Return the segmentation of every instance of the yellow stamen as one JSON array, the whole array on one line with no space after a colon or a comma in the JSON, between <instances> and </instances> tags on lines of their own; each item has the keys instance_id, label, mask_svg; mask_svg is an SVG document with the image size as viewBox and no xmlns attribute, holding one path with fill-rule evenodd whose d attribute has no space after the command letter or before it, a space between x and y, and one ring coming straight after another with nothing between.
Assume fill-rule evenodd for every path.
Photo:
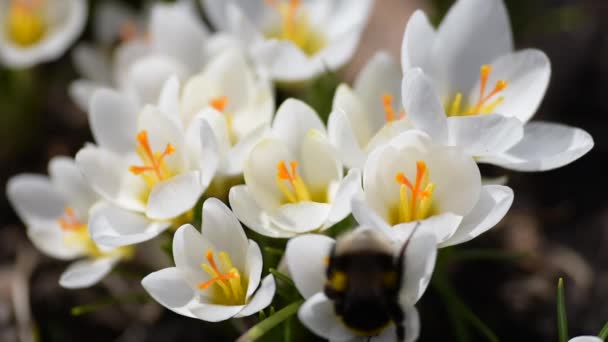
<instances>
[{"instance_id":1,"label":"yellow stamen","mask_svg":"<svg viewBox=\"0 0 608 342\"><path fill-rule=\"evenodd\" d=\"M65 231L76 231L86 229L86 224L81 222L77 217L74 210L70 207L66 207L64 210L64 214L58 221L59 226Z\"/></svg>"},{"instance_id":2,"label":"yellow stamen","mask_svg":"<svg viewBox=\"0 0 608 342\"><path fill-rule=\"evenodd\" d=\"M47 30L47 26L41 10L45 0L12 0L9 9L6 21L8 37L12 42L20 46L25 47L30 46L40 41L44 36Z\"/></svg>"},{"instance_id":3,"label":"yellow stamen","mask_svg":"<svg viewBox=\"0 0 608 342\"><path fill-rule=\"evenodd\" d=\"M393 97L389 94L383 94L382 97L382 101L383 107L385 114L385 119L387 123L389 123L395 120L404 118L405 116L405 111L401 110L397 116L392 105Z\"/></svg>"},{"instance_id":4,"label":"yellow stamen","mask_svg":"<svg viewBox=\"0 0 608 342\"><path fill-rule=\"evenodd\" d=\"M279 27L272 30L267 34L268 38L273 38L292 41L292 42L310 56L313 55L324 47L325 43L324 39L311 26L305 13L301 8L301 0L265 0L266 4L274 8L279 15L281 20Z\"/></svg>"},{"instance_id":5,"label":"yellow stamen","mask_svg":"<svg viewBox=\"0 0 608 342\"><path fill-rule=\"evenodd\" d=\"M293 203L297 203L301 201L310 201L311 197L306 185L298 174L297 171L298 161L290 161L291 174L287 167L285 161L281 160L277 166L277 176L276 180L277 184L289 202Z\"/></svg>"},{"instance_id":6,"label":"yellow stamen","mask_svg":"<svg viewBox=\"0 0 608 342\"><path fill-rule=\"evenodd\" d=\"M425 161L419 161L415 164L417 165L416 178L414 184L407 178L403 172L397 173L395 177L396 182L400 184L400 203L398 212L399 214L398 220L400 223L409 222L415 220L423 219L429 216L432 204L432 196L434 189L434 184L428 182L429 174Z\"/></svg>"},{"instance_id":7,"label":"yellow stamen","mask_svg":"<svg viewBox=\"0 0 608 342\"><path fill-rule=\"evenodd\" d=\"M206 253L207 264L202 264L201 266L212 278L205 282L198 284L198 289L205 290L216 284L222 292L223 297L216 301L222 304L243 304L245 297L245 289L246 284L243 284L240 272L233 265L227 253L222 251L218 254L221 264L221 269L216 263L214 257L214 252L210 249Z\"/></svg>"},{"instance_id":8,"label":"yellow stamen","mask_svg":"<svg viewBox=\"0 0 608 342\"><path fill-rule=\"evenodd\" d=\"M458 92L460 93L457 93L450 107L450 110L448 114L450 116L455 116L459 115L462 101L462 93Z\"/></svg>"},{"instance_id":9,"label":"yellow stamen","mask_svg":"<svg viewBox=\"0 0 608 342\"><path fill-rule=\"evenodd\" d=\"M492 69L491 65L483 65L480 69L480 83L479 96L477 102L471 106L462 106L462 93L458 92L452 101L447 103L446 106L447 115L450 116L471 115L492 113L505 99L501 96L493 100L496 96L507 88L508 84L507 80L498 80L493 89L489 92L487 92L487 85Z\"/></svg>"},{"instance_id":10,"label":"yellow stamen","mask_svg":"<svg viewBox=\"0 0 608 342\"><path fill-rule=\"evenodd\" d=\"M476 105L470 110L468 114L476 114L481 113L484 108L485 103L493 97L502 91L508 86L508 82L504 80L498 80L494 88L491 92L486 95L485 92L486 92L487 82L492 69L490 65L483 65L480 69L480 88L479 99ZM483 112L487 112L487 108L484 109Z\"/></svg>"},{"instance_id":11,"label":"yellow stamen","mask_svg":"<svg viewBox=\"0 0 608 342\"><path fill-rule=\"evenodd\" d=\"M151 187L157 182L167 179L170 175L164 159L168 156L175 152L175 148L171 144L167 144L163 153L153 152L149 143L147 131L143 130L138 133L137 138L138 143L137 152L144 164L141 166L132 166L128 169L135 175L142 175L147 184ZM153 177L150 177L149 173L152 173Z\"/></svg>"}]
</instances>

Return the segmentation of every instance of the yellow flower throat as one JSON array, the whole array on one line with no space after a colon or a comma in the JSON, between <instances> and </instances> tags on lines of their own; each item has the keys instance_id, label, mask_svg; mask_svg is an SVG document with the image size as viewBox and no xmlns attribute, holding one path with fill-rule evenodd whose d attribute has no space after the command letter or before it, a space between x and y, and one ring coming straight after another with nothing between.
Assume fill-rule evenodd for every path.
<instances>
[{"instance_id":1,"label":"yellow flower throat","mask_svg":"<svg viewBox=\"0 0 608 342\"><path fill-rule=\"evenodd\" d=\"M283 1L277 0L265 0L266 4L274 8L281 18L281 22L279 26L272 29L266 34L268 38L272 38L290 41L300 48L303 52L309 56L313 55L322 49L325 45L325 40L322 35L313 28L310 23L307 16L301 10L301 0L287 0Z\"/></svg>"},{"instance_id":2,"label":"yellow flower throat","mask_svg":"<svg viewBox=\"0 0 608 342\"><path fill-rule=\"evenodd\" d=\"M137 139L138 144L136 150L144 165L138 166L131 166L129 169L133 174L142 176L147 185L151 188L158 182L168 179L172 176L165 162L165 158L175 152L175 148L171 144L167 144L165 149L162 153L153 151L149 142L146 129L138 132Z\"/></svg>"},{"instance_id":3,"label":"yellow flower throat","mask_svg":"<svg viewBox=\"0 0 608 342\"><path fill-rule=\"evenodd\" d=\"M44 0L11 0L6 21L6 28L9 40L21 47L28 47L35 44L41 40L47 31L47 25L42 12L42 8L44 4Z\"/></svg>"},{"instance_id":4,"label":"yellow flower throat","mask_svg":"<svg viewBox=\"0 0 608 342\"><path fill-rule=\"evenodd\" d=\"M482 114L488 114L493 112L504 100L503 96L495 97L504 90L508 86L508 82L505 80L499 80L497 81L493 90L486 94L488 78L493 68L489 65L483 65L480 69L480 91L478 100L475 105L463 108L462 101L462 93L457 93L452 101L446 106L446 110L449 116L458 116Z\"/></svg>"},{"instance_id":5,"label":"yellow flower throat","mask_svg":"<svg viewBox=\"0 0 608 342\"><path fill-rule=\"evenodd\" d=\"M429 173L425 161L417 161L416 166L417 168L415 182L413 183L409 180L403 172L396 173L395 179L400 187L400 201L393 219L393 224L404 223L424 219L432 215L433 194L435 186L434 183L429 183Z\"/></svg>"},{"instance_id":6,"label":"yellow flower throat","mask_svg":"<svg viewBox=\"0 0 608 342\"><path fill-rule=\"evenodd\" d=\"M247 279L243 279L238 269L233 265L227 252L221 251L218 255L220 262L220 267L216 264L213 250L209 249L206 253L206 257L207 263L202 263L201 268L212 278L204 283L197 284L200 290L205 290L213 287L214 292L212 296L216 304L233 305L240 305L245 304L247 284Z\"/></svg>"},{"instance_id":7,"label":"yellow flower throat","mask_svg":"<svg viewBox=\"0 0 608 342\"><path fill-rule=\"evenodd\" d=\"M281 160L277 166L277 171L276 182L286 199L291 203L297 203L303 201L311 201L311 195L306 185L300 176L298 175L297 171L298 161L290 161L290 171L287 167L285 161Z\"/></svg>"}]
</instances>

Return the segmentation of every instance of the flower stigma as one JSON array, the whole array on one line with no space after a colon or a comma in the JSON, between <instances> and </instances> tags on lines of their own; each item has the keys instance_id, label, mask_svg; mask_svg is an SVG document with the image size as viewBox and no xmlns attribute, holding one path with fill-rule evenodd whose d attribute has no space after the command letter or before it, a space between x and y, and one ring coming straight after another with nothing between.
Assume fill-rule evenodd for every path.
<instances>
[{"instance_id":1,"label":"flower stigma","mask_svg":"<svg viewBox=\"0 0 608 342\"><path fill-rule=\"evenodd\" d=\"M229 103L229 98L226 96L219 96L214 98L209 101L209 105L218 111L224 114L226 122L228 134L228 137L232 145L234 145L239 141L233 131L233 119L231 113L227 112L227 108Z\"/></svg>"},{"instance_id":2,"label":"flower stigma","mask_svg":"<svg viewBox=\"0 0 608 342\"><path fill-rule=\"evenodd\" d=\"M281 160L277 166L277 175L276 179L277 185L290 203L297 203L303 201L311 201L311 197L306 185L297 172L298 161L290 161L290 171L287 167L285 161Z\"/></svg>"},{"instance_id":3,"label":"flower stigma","mask_svg":"<svg viewBox=\"0 0 608 342\"><path fill-rule=\"evenodd\" d=\"M21 47L28 47L35 44L41 40L47 31L47 24L43 16L42 9L45 0L11 0L6 22L6 26L8 37L12 42Z\"/></svg>"},{"instance_id":4,"label":"flower stigma","mask_svg":"<svg viewBox=\"0 0 608 342\"><path fill-rule=\"evenodd\" d=\"M491 65L483 65L480 69L480 91L478 100L476 104L463 110L462 107L462 93L458 92L449 106L448 116L457 116L481 114L485 114L492 113L498 105L500 105L504 100L503 96L495 97L500 93L508 86L508 82L505 80L498 80L492 90L486 94L488 79L491 73L492 69ZM494 100L490 102L493 98Z\"/></svg>"},{"instance_id":5,"label":"flower stigma","mask_svg":"<svg viewBox=\"0 0 608 342\"><path fill-rule=\"evenodd\" d=\"M400 203L398 207L398 217L395 223L404 223L427 218L432 215L432 202L435 183L429 183L429 174L427 166L424 161L417 161L416 166L416 177L413 185L403 172L397 173L395 177L396 182L400 185Z\"/></svg>"},{"instance_id":6,"label":"flower stigma","mask_svg":"<svg viewBox=\"0 0 608 342\"><path fill-rule=\"evenodd\" d=\"M387 93L382 95L382 103L385 114L385 119L387 123L389 123L404 118L406 114L404 110L401 110L397 116L392 106L393 96Z\"/></svg>"},{"instance_id":7,"label":"flower stigma","mask_svg":"<svg viewBox=\"0 0 608 342\"><path fill-rule=\"evenodd\" d=\"M325 45L325 40L322 35L313 29L305 12L301 10L301 0L265 0L266 4L274 8L280 17L280 24L272 29L267 34L267 38L272 38L290 41L300 48L310 57L322 49Z\"/></svg>"},{"instance_id":8,"label":"flower stigma","mask_svg":"<svg viewBox=\"0 0 608 342\"><path fill-rule=\"evenodd\" d=\"M158 182L165 180L171 177L171 174L165 162L165 158L175 152L175 148L171 144L167 144L163 152L154 152L149 143L147 131L143 130L138 133L137 138L138 144L135 150L145 165L139 166L131 166L129 169L133 174L142 176L147 185L151 188Z\"/></svg>"},{"instance_id":9,"label":"flower stigma","mask_svg":"<svg viewBox=\"0 0 608 342\"><path fill-rule=\"evenodd\" d=\"M221 267L216 264L213 250L210 249L206 251L206 257L207 263L202 263L201 268L212 278L207 281L197 285L200 290L206 290L210 288L216 289L213 294L215 304L234 305L240 305L245 304L247 283L246 279L243 279L238 269L234 267L227 252L222 251L218 253Z\"/></svg>"}]
</instances>

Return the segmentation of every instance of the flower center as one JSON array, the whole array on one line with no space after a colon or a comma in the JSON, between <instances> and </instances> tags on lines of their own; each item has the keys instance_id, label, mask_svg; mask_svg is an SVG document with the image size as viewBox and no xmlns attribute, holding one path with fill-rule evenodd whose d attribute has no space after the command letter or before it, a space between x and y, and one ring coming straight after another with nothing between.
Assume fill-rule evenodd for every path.
<instances>
[{"instance_id":1,"label":"flower center","mask_svg":"<svg viewBox=\"0 0 608 342\"><path fill-rule=\"evenodd\" d=\"M149 41L149 33L143 33L138 29L137 24L133 21L128 20L123 23L120 27L119 38L121 42L129 42L142 39L145 42Z\"/></svg>"},{"instance_id":2,"label":"flower center","mask_svg":"<svg viewBox=\"0 0 608 342\"><path fill-rule=\"evenodd\" d=\"M214 98L209 101L209 105L218 111L224 114L226 122L228 133L228 137L232 145L234 145L239 141L233 131L233 119L232 115L228 112L226 110L230 99L226 96L220 96L215 98Z\"/></svg>"},{"instance_id":3,"label":"flower center","mask_svg":"<svg viewBox=\"0 0 608 342\"><path fill-rule=\"evenodd\" d=\"M478 100L476 104L463 109L462 102L462 93L458 92L451 102L449 106L448 116L457 116L481 114L485 114L492 113L498 105L500 105L504 100L504 96L496 96L504 90L508 86L508 82L505 80L498 80L492 90L486 94L488 79L492 70L491 65L483 65L480 69L480 91Z\"/></svg>"},{"instance_id":4,"label":"flower center","mask_svg":"<svg viewBox=\"0 0 608 342\"><path fill-rule=\"evenodd\" d=\"M277 174L276 181L278 186L290 203L297 203L303 201L311 201L311 197L306 185L297 172L298 161L290 161L290 171L287 167L285 161L281 160L277 166Z\"/></svg>"},{"instance_id":5,"label":"flower center","mask_svg":"<svg viewBox=\"0 0 608 342\"><path fill-rule=\"evenodd\" d=\"M404 118L406 114L404 110L403 109L399 112L398 116L394 111L392 103L393 99L392 95L388 94L383 94L382 97L382 101L383 107L385 114L385 118L387 123Z\"/></svg>"},{"instance_id":6,"label":"flower center","mask_svg":"<svg viewBox=\"0 0 608 342\"><path fill-rule=\"evenodd\" d=\"M416 166L417 166L415 182L413 183L407 178L403 172L397 173L395 179L400 186L400 203L398 207L398 217L395 223L405 223L426 218L431 215L433 191L435 186L434 183L429 183L429 173L425 161L417 161Z\"/></svg>"},{"instance_id":7,"label":"flower center","mask_svg":"<svg viewBox=\"0 0 608 342\"><path fill-rule=\"evenodd\" d=\"M173 153L175 149L171 144L167 144L165 149L162 153L153 151L149 143L147 131L143 130L138 133L137 138L138 144L135 150L145 165L139 166L131 166L129 169L133 174L142 176L146 183L151 188L158 182L162 181L171 177L171 174L165 162L165 158Z\"/></svg>"},{"instance_id":8,"label":"flower center","mask_svg":"<svg viewBox=\"0 0 608 342\"><path fill-rule=\"evenodd\" d=\"M44 36L47 30L46 23L41 10L45 0L12 0L9 9L6 21L8 37L14 43L22 47L28 47L40 41Z\"/></svg>"},{"instance_id":9,"label":"flower center","mask_svg":"<svg viewBox=\"0 0 608 342\"><path fill-rule=\"evenodd\" d=\"M70 207L65 207L63 216L57 222L64 231L78 231L86 228L86 224L80 222L76 215L74 210Z\"/></svg>"},{"instance_id":10,"label":"flower center","mask_svg":"<svg viewBox=\"0 0 608 342\"><path fill-rule=\"evenodd\" d=\"M325 41L323 37L316 31L311 26L307 16L300 10L301 4L301 0L266 0L266 4L274 8L281 18L281 22L279 26L270 30L267 34L267 38L272 38L290 41L304 51L307 55L312 56L324 47Z\"/></svg>"},{"instance_id":11,"label":"flower center","mask_svg":"<svg viewBox=\"0 0 608 342\"><path fill-rule=\"evenodd\" d=\"M198 284L198 289L205 290L215 287L214 300L215 304L234 305L240 305L245 303L247 283L246 279L242 279L241 275L238 269L233 265L227 252L222 251L218 253L221 268L216 264L213 250L209 249L206 253L206 257L207 263L201 263L202 269L211 276L211 279L203 283Z\"/></svg>"}]
</instances>

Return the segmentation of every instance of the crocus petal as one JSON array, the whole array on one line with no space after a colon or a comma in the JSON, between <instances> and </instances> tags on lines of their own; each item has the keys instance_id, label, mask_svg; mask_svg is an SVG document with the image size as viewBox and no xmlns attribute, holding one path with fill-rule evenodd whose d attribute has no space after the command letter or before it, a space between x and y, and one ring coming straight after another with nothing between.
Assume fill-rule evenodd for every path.
<instances>
[{"instance_id":1,"label":"crocus petal","mask_svg":"<svg viewBox=\"0 0 608 342\"><path fill-rule=\"evenodd\" d=\"M275 293L276 287L275 281L273 275L268 275L263 280L259 289L255 293L246 306L235 316L236 318L249 316L254 314L262 310L267 307L271 303Z\"/></svg>"},{"instance_id":2,"label":"crocus petal","mask_svg":"<svg viewBox=\"0 0 608 342\"><path fill-rule=\"evenodd\" d=\"M311 130L305 136L300 146L299 165L299 169L302 178L310 193L326 193L329 186L332 182L338 182L342 179L343 168L337 157L334 148L330 143L326 136L315 130Z\"/></svg>"},{"instance_id":3,"label":"crocus petal","mask_svg":"<svg viewBox=\"0 0 608 342\"><path fill-rule=\"evenodd\" d=\"M405 262L402 269L404 283L400 292L400 304L405 307L413 306L423 295L431 279L435 264L437 253L436 247L437 243L435 236L424 231L420 231L420 233L413 235L405 252Z\"/></svg>"},{"instance_id":4,"label":"crocus petal","mask_svg":"<svg viewBox=\"0 0 608 342\"><path fill-rule=\"evenodd\" d=\"M442 21L437 31L437 48L434 53L437 59L437 65L442 66L442 79L444 83L451 86L446 92L441 94L449 96L454 94L458 91L466 93L471 89L479 77L479 68L484 64L489 64L498 57L510 53L513 49L513 41L510 24L506 8L502 0L459 0L453 5Z\"/></svg>"},{"instance_id":5,"label":"crocus petal","mask_svg":"<svg viewBox=\"0 0 608 342\"><path fill-rule=\"evenodd\" d=\"M188 308L192 315L199 319L210 322L218 322L229 319L233 317L241 311L246 306L242 305L224 305L208 304L207 303L203 304L193 305Z\"/></svg>"},{"instance_id":6,"label":"crocus petal","mask_svg":"<svg viewBox=\"0 0 608 342\"><path fill-rule=\"evenodd\" d=\"M60 226L55 223L50 223L47 225L34 225L27 228L27 235L34 246L47 255L62 260L70 260L86 254L81 245L66 243L64 234Z\"/></svg>"},{"instance_id":7,"label":"crocus petal","mask_svg":"<svg viewBox=\"0 0 608 342\"><path fill-rule=\"evenodd\" d=\"M193 138L192 141L187 141L190 147L189 150L196 151L199 149L192 147L192 144L196 144L196 142L200 141L200 155L191 157L200 164L201 186L206 189L214 178L219 167L220 161L219 148L217 138L208 122L201 118L197 118L197 122L199 126L199 139ZM196 135L196 127L192 134Z\"/></svg>"},{"instance_id":8,"label":"crocus petal","mask_svg":"<svg viewBox=\"0 0 608 342\"><path fill-rule=\"evenodd\" d=\"M366 155L361 148L357 139L350 120L348 118L346 113L341 109L334 109L330 114L328 120L328 135L331 142L338 150L345 165L350 168L355 168L362 167L364 163Z\"/></svg>"},{"instance_id":9,"label":"crocus petal","mask_svg":"<svg viewBox=\"0 0 608 342\"><path fill-rule=\"evenodd\" d=\"M426 132L440 143L446 142L448 135L448 131L446 115L440 100L428 76L424 74L420 68L405 70L402 86L402 96L403 106L410 120L416 128Z\"/></svg>"},{"instance_id":10,"label":"crocus petal","mask_svg":"<svg viewBox=\"0 0 608 342\"><path fill-rule=\"evenodd\" d=\"M107 57L98 49L90 44L82 43L74 48L72 55L73 63L79 74L89 80L102 84L109 84L111 81L111 66Z\"/></svg>"},{"instance_id":11,"label":"crocus petal","mask_svg":"<svg viewBox=\"0 0 608 342\"><path fill-rule=\"evenodd\" d=\"M478 203L469 214L464 217L456 233L448 240L440 244L440 247L445 247L466 242L480 235L493 227L504 217L511 206L514 197L513 190L508 187L499 185L485 185L482 189Z\"/></svg>"},{"instance_id":12,"label":"crocus petal","mask_svg":"<svg viewBox=\"0 0 608 342\"><path fill-rule=\"evenodd\" d=\"M180 79L184 79L188 73L184 66L176 60L164 55L149 55L141 58L133 63L124 78L126 82L125 87L126 91L136 99L141 104L153 104L157 102L164 82L169 78L175 75Z\"/></svg>"},{"instance_id":13,"label":"crocus petal","mask_svg":"<svg viewBox=\"0 0 608 342\"><path fill-rule=\"evenodd\" d=\"M569 340L569 342L600 342L604 341L600 338L596 336L577 336L579 337L575 337Z\"/></svg>"},{"instance_id":14,"label":"crocus petal","mask_svg":"<svg viewBox=\"0 0 608 342\"><path fill-rule=\"evenodd\" d=\"M524 125L524 137L520 142L504 153L498 155L481 157L477 160L480 162L494 164L505 168L520 171L545 171L561 167L574 161L586 154L594 145L593 138L585 131L581 129L560 124L543 122L532 122Z\"/></svg>"},{"instance_id":15,"label":"crocus petal","mask_svg":"<svg viewBox=\"0 0 608 342\"><path fill-rule=\"evenodd\" d=\"M332 341L348 341L356 337L355 335L346 329L335 314L334 303L330 300L321 292L314 295L306 300L306 301L300 308L298 312L298 317L303 325L317 335Z\"/></svg>"},{"instance_id":16,"label":"crocus petal","mask_svg":"<svg viewBox=\"0 0 608 342\"><path fill-rule=\"evenodd\" d=\"M181 120L179 116L180 106L179 100L180 84L179 80L176 76L172 76L165 82L162 88L159 96L158 105L159 110L164 113L169 117L174 119L178 128L181 123Z\"/></svg>"},{"instance_id":17,"label":"crocus petal","mask_svg":"<svg viewBox=\"0 0 608 342\"><path fill-rule=\"evenodd\" d=\"M209 275L201 269L201 263L206 260L206 252L209 250L215 250L214 246L190 224L185 224L175 232L173 240L173 256L175 264L183 278L191 288L197 288L199 284L209 280Z\"/></svg>"},{"instance_id":18,"label":"crocus petal","mask_svg":"<svg viewBox=\"0 0 608 342\"><path fill-rule=\"evenodd\" d=\"M137 109L134 103L121 94L113 90L107 89L101 89L94 94L91 100L89 119L92 132L95 139L99 145L121 155L127 153L133 149L137 130Z\"/></svg>"},{"instance_id":19,"label":"crocus petal","mask_svg":"<svg viewBox=\"0 0 608 342\"><path fill-rule=\"evenodd\" d=\"M56 189L63 194L66 199L70 202L69 205L81 213L86 213L89 209L99 198L85 180L80 170L72 158L58 156L52 158L48 165L48 170L51 181Z\"/></svg>"},{"instance_id":20,"label":"crocus petal","mask_svg":"<svg viewBox=\"0 0 608 342\"><path fill-rule=\"evenodd\" d=\"M411 68L421 68L431 75L433 74L432 51L435 44L436 33L425 13L420 10L416 10L410 17L406 26L403 38L401 50L401 62L402 70L406 71Z\"/></svg>"},{"instance_id":21,"label":"crocus petal","mask_svg":"<svg viewBox=\"0 0 608 342\"><path fill-rule=\"evenodd\" d=\"M418 312L416 308L412 306L403 308L405 317L405 321L403 322L405 331L405 337L404 342L413 342L418 340L420 333L420 318ZM378 336L372 338L371 341L376 342L390 342L395 341L396 333L395 325L391 325L391 326L387 328Z\"/></svg>"},{"instance_id":22,"label":"crocus petal","mask_svg":"<svg viewBox=\"0 0 608 342\"><path fill-rule=\"evenodd\" d=\"M320 228L327 221L331 206L331 205L325 203L311 202L300 202L295 204L289 203L281 206L271 213L270 218L271 222L283 230L298 233L305 233Z\"/></svg>"},{"instance_id":23,"label":"crocus petal","mask_svg":"<svg viewBox=\"0 0 608 342\"><path fill-rule=\"evenodd\" d=\"M288 238L296 234L293 232L288 232L278 228L279 227L273 227L267 215L262 208L260 208L250 193L249 188L245 185L238 185L230 188L229 199L231 207L237 217L250 229L262 235L275 238Z\"/></svg>"},{"instance_id":24,"label":"crocus petal","mask_svg":"<svg viewBox=\"0 0 608 342\"><path fill-rule=\"evenodd\" d=\"M370 227L376 229L390 237L393 232L392 227L381 217L367 204L365 200L358 198L353 199L351 204L352 208L352 213L357 222L362 226Z\"/></svg>"},{"instance_id":25,"label":"crocus petal","mask_svg":"<svg viewBox=\"0 0 608 342\"><path fill-rule=\"evenodd\" d=\"M323 72L326 68L323 62L320 58L311 59L298 47L291 42L287 41L273 39L261 42L253 46L251 50L252 57L256 64L262 66L272 79L284 82L295 82L309 79Z\"/></svg>"},{"instance_id":26,"label":"crocus petal","mask_svg":"<svg viewBox=\"0 0 608 342\"><path fill-rule=\"evenodd\" d=\"M194 315L187 309L187 305L195 299L195 292L183 280L179 271L176 267L170 267L149 274L142 279L141 283L145 290L159 303L168 309L176 313L189 317L194 318Z\"/></svg>"},{"instance_id":27,"label":"crocus petal","mask_svg":"<svg viewBox=\"0 0 608 342\"><path fill-rule=\"evenodd\" d=\"M100 203L91 208L89 223L88 227L91 237L97 244L109 247L119 247L138 243L149 240L157 236L170 226L170 222L162 221L151 221L144 216L140 214L125 210L108 203Z\"/></svg>"},{"instance_id":28,"label":"crocus petal","mask_svg":"<svg viewBox=\"0 0 608 342\"><path fill-rule=\"evenodd\" d=\"M248 246L246 252L246 262L245 273L249 280L246 295L246 299L249 299L253 293L258 287L261 277L263 265L263 260L261 251L258 244L254 240L249 240Z\"/></svg>"},{"instance_id":29,"label":"crocus petal","mask_svg":"<svg viewBox=\"0 0 608 342\"><path fill-rule=\"evenodd\" d=\"M452 146L457 146L461 148L470 155L477 156L491 155L503 152L513 146L522 139L524 128L523 124L519 119L496 114L486 114L488 115L458 116L448 118L448 127L449 135L448 144Z\"/></svg>"},{"instance_id":30,"label":"crocus petal","mask_svg":"<svg viewBox=\"0 0 608 342\"><path fill-rule=\"evenodd\" d=\"M285 256L288 268L296 287L303 297L308 298L319 292L322 292L326 281L326 264L325 259L330 253L335 241L327 236L311 234L296 237L289 240L286 247Z\"/></svg>"},{"instance_id":31,"label":"crocus petal","mask_svg":"<svg viewBox=\"0 0 608 342\"><path fill-rule=\"evenodd\" d=\"M287 99L278 109L272 127L272 131L273 135L281 139L292 153L297 155L299 147L309 131L314 130L325 133L325 128L320 118L310 106L300 100L292 99Z\"/></svg>"},{"instance_id":32,"label":"crocus petal","mask_svg":"<svg viewBox=\"0 0 608 342\"><path fill-rule=\"evenodd\" d=\"M542 51L534 49L528 49L502 56L492 62L492 71L486 84L493 85L499 80L504 80L508 82L508 85L499 95L505 99L502 103L496 107L496 112L510 117L514 117L525 123L533 116L542 100L548 86L551 72L551 68L549 59ZM479 97L479 89L480 85L479 80L469 95L469 103L475 103Z\"/></svg>"},{"instance_id":33,"label":"crocus petal","mask_svg":"<svg viewBox=\"0 0 608 342\"><path fill-rule=\"evenodd\" d=\"M287 147L282 141L275 139L264 139L257 144L252 150L245 164L244 171L244 178L251 194L259 206L268 211L273 210L282 204L284 195L277 185L277 166L281 161L288 163L295 158L290 152Z\"/></svg>"},{"instance_id":34,"label":"crocus petal","mask_svg":"<svg viewBox=\"0 0 608 342\"><path fill-rule=\"evenodd\" d=\"M218 250L228 252L234 266L238 269L244 269L247 259L247 252L249 243L244 231L239 222L233 213L226 205L216 198L209 198L203 203L202 214L202 233Z\"/></svg>"},{"instance_id":35,"label":"crocus petal","mask_svg":"<svg viewBox=\"0 0 608 342\"><path fill-rule=\"evenodd\" d=\"M238 143L229 150L223 173L236 176L242 174L245 162L252 150L259 141L261 141L268 130L269 126L264 124L255 129L238 141Z\"/></svg>"},{"instance_id":36,"label":"crocus petal","mask_svg":"<svg viewBox=\"0 0 608 342\"><path fill-rule=\"evenodd\" d=\"M441 243L449 239L454 235L462 221L464 217L447 212L437 215L435 215L421 221L418 229L423 232L433 235L438 243ZM405 242L418 222L410 222L396 225L391 228L392 233L390 235L393 240L401 243Z\"/></svg>"},{"instance_id":37,"label":"crocus petal","mask_svg":"<svg viewBox=\"0 0 608 342\"><path fill-rule=\"evenodd\" d=\"M332 200L332 205L327 222L324 226L328 227L342 220L351 213L351 203L352 199L362 194L361 177L361 171L358 169L351 169L346 176L340 183L336 192L335 196Z\"/></svg>"},{"instance_id":38,"label":"crocus petal","mask_svg":"<svg viewBox=\"0 0 608 342\"><path fill-rule=\"evenodd\" d=\"M103 85L88 80L80 79L70 83L68 90L69 95L72 100L78 107L81 111L85 112L89 111L90 105L91 100L95 92L103 88Z\"/></svg>"},{"instance_id":39,"label":"crocus petal","mask_svg":"<svg viewBox=\"0 0 608 342\"><path fill-rule=\"evenodd\" d=\"M205 190L200 183L200 175L199 171L191 171L176 176L155 185L148 198L148 205L146 211L146 215L152 219L163 220L176 217L192 209Z\"/></svg>"},{"instance_id":40,"label":"crocus petal","mask_svg":"<svg viewBox=\"0 0 608 342\"><path fill-rule=\"evenodd\" d=\"M90 287L98 282L108 274L119 260L118 258L112 257L104 257L106 258L80 260L73 263L64 271L60 278L59 283L63 288L73 289Z\"/></svg>"},{"instance_id":41,"label":"crocus petal","mask_svg":"<svg viewBox=\"0 0 608 342\"><path fill-rule=\"evenodd\" d=\"M39 175L27 174L23 174L12 177L6 184L7 196L20 218L27 224L34 224L38 222L53 222L61 217L67 204L64 197L53 185L47 177Z\"/></svg>"}]
</instances>

